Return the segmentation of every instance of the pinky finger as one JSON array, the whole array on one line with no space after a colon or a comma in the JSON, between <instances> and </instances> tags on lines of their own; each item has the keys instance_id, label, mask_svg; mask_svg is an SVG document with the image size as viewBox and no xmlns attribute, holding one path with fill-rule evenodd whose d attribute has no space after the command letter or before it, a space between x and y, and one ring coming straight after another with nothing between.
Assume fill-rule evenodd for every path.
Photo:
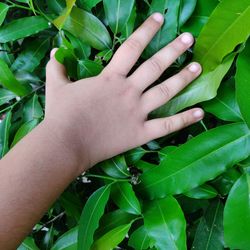
<instances>
[{"instance_id":1,"label":"pinky finger","mask_svg":"<svg viewBox=\"0 0 250 250\"><path fill-rule=\"evenodd\" d=\"M199 108L195 108L172 116L171 117L155 119L145 122L145 126L147 141L153 140L164 136L170 134L174 132L182 129L201 120L204 116L204 111Z\"/></svg>"}]
</instances>

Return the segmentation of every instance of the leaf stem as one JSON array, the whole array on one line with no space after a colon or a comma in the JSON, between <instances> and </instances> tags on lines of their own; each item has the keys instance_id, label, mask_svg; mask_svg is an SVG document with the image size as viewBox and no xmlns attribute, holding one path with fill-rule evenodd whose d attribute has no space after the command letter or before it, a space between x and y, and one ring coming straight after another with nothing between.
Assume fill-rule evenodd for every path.
<instances>
[{"instance_id":1,"label":"leaf stem","mask_svg":"<svg viewBox=\"0 0 250 250\"><path fill-rule=\"evenodd\" d=\"M86 177L90 177L103 179L110 180L118 182L127 182L130 180L128 179L118 179L106 176L98 175L91 174L87 174L83 176Z\"/></svg>"},{"instance_id":2,"label":"leaf stem","mask_svg":"<svg viewBox=\"0 0 250 250\"><path fill-rule=\"evenodd\" d=\"M208 132L208 129L205 124L203 120L201 120L200 123L206 132L207 130Z\"/></svg>"}]
</instances>

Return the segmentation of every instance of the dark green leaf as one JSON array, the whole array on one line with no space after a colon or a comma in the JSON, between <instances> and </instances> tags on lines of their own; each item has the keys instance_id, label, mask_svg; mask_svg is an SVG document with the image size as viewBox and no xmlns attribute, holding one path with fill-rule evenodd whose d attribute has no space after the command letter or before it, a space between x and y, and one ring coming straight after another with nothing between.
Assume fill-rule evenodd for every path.
<instances>
[{"instance_id":1,"label":"dark green leaf","mask_svg":"<svg viewBox=\"0 0 250 250\"><path fill-rule=\"evenodd\" d=\"M205 184L201 186L193 189L183 194L190 198L199 199L210 199L216 197L218 194L218 192L211 186L207 184Z\"/></svg>"},{"instance_id":2,"label":"dark green leaf","mask_svg":"<svg viewBox=\"0 0 250 250\"><path fill-rule=\"evenodd\" d=\"M5 89L0 89L0 105L2 105L6 103L15 98L16 98L16 95L12 92Z\"/></svg>"},{"instance_id":3,"label":"dark green leaf","mask_svg":"<svg viewBox=\"0 0 250 250\"><path fill-rule=\"evenodd\" d=\"M236 123L218 127L203 133L190 140L168 155L168 157L157 166L143 173L140 178L141 182L139 185L139 192L150 198L160 198L165 196L168 194L180 194L198 186L218 176L228 168L233 166L236 163L247 158L250 154L250 148L246 146L250 141L250 132L246 125L242 123ZM141 163L138 161L137 165Z\"/></svg>"},{"instance_id":4,"label":"dark green leaf","mask_svg":"<svg viewBox=\"0 0 250 250\"><path fill-rule=\"evenodd\" d=\"M9 148L9 134L11 123L12 113L10 110L5 116L5 117L0 123L0 156L1 158L8 152Z\"/></svg>"},{"instance_id":5,"label":"dark green leaf","mask_svg":"<svg viewBox=\"0 0 250 250\"><path fill-rule=\"evenodd\" d=\"M35 119L40 119L43 115L43 110L39 102L38 96L35 93L32 98L26 103L25 103L23 111L23 120L26 122L31 121Z\"/></svg>"},{"instance_id":6,"label":"dark green leaf","mask_svg":"<svg viewBox=\"0 0 250 250\"><path fill-rule=\"evenodd\" d=\"M32 16L30 17L26 17L15 20L5 25L0 28L0 43L5 43L10 41L14 41L18 39L33 35L43 30L47 29L51 26L50 25L47 20L40 16Z\"/></svg>"},{"instance_id":7,"label":"dark green leaf","mask_svg":"<svg viewBox=\"0 0 250 250\"><path fill-rule=\"evenodd\" d=\"M90 60L82 60L78 61L77 69L78 73L78 78L81 79L95 76L99 74L100 74L103 69L103 66L98 63L95 62Z\"/></svg>"},{"instance_id":8,"label":"dark green leaf","mask_svg":"<svg viewBox=\"0 0 250 250\"><path fill-rule=\"evenodd\" d=\"M197 3L197 0L183 0L181 1L180 2L180 8L179 25L180 27L188 20L194 11Z\"/></svg>"},{"instance_id":9,"label":"dark green leaf","mask_svg":"<svg viewBox=\"0 0 250 250\"><path fill-rule=\"evenodd\" d=\"M163 249L174 250L178 249L185 250L186 248L186 222L184 216L180 207L178 203L171 195L163 199L151 201L146 203L144 209L144 219L145 227L147 231L149 236L154 242L154 246L158 249Z\"/></svg>"},{"instance_id":10,"label":"dark green leaf","mask_svg":"<svg viewBox=\"0 0 250 250\"><path fill-rule=\"evenodd\" d=\"M36 245L33 238L29 237L27 237L23 242L17 249L18 250L39 250L39 249Z\"/></svg>"},{"instance_id":11,"label":"dark green leaf","mask_svg":"<svg viewBox=\"0 0 250 250\"><path fill-rule=\"evenodd\" d=\"M0 26L1 26L5 19L7 13L9 9L9 5L3 4L5 3L0 3Z\"/></svg>"},{"instance_id":12,"label":"dark green leaf","mask_svg":"<svg viewBox=\"0 0 250 250\"><path fill-rule=\"evenodd\" d=\"M94 192L88 200L82 212L82 214L79 223L78 244L77 250L88 250L90 249L93 242L93 238L95 230L98 228L100 218L103 215L105 206L109 198L110 190L110 185L102 187L101 188Z\"/></svg>"},{"instance_id":13,"label":"dark green leaf","mask_svg":"<svg viewBox=\"0 0 250 250\"><path fill-rule=\"evenodd\" d=\"M250 237L249 239L250 231L250 174L247 173L243 175L239 179L235 184L230 192L225 206L224 215L224 223L225 239L226 245L232 249L237 249L248 250L250 245Z\"/></svg>"},{"instance_id":14,"label":"dark green leaf","mask_svg":"<svg viewBox=\"0 0 250 250\"><path fill-rule=\"evenodd\" d=\"M207 250L223 250L224 248L223 231L223 205L219 200L212 202L207 209L204 215L201 219L196 232L194 241L192 246L192 250L206 249Z\"/></svg>"}]
</instances>

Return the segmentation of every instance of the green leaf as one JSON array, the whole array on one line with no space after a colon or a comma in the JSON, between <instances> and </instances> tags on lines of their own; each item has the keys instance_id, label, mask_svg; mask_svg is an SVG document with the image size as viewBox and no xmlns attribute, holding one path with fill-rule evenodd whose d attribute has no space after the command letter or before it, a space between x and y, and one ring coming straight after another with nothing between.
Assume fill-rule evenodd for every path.
<instances>
[{"instance_id":1,"label":"green leaf","mask_svg":"<svg viewBox=\"0 0 250 250\"><path fill-rule=\"evenodd\" d=\"M190 17L193 13L195 9L197 2L197 0L183 0L181 1L180 2L180 8L179 23L180 28Z\"/></svg>"},{"instance_id":2,"label":"green leaf","mask_svg":"<svg viewBox=\"0 0 250 250\"><path fill-rule=\"evenodd\" d=\"M219 201L221 200L216 200L211 202L211 203L206 210L206 211L203 217L201 217L200 222L196 231L195 238L191 249L196 250L194 249L219 250L224 250L223 229L223 204Z\"/></svg>"},{"instance_id":3,"label":"green leaf","mask_svg":"<svg viewBox=\"0 0 250 250\"><path fill-rule=\"evenodd\" d=\"M224 212L224 227L225 239L226 245L232 249L237 249L248 250L250 245L250 237L249 239L250 231L250 174L246 173L240 177L231 190L227 199Z\"/></svg>"},{"instance_id":4,"label":"green leaf","mask_svg":"<svg viewBox=\"0 0 250 250\"><path fill-rule=\"evenodd\" d=\"M244 123L236 123L218 127L205 132L190 140L168 155L159 165L152 168L141 175L141 182L139 185L139 191L142 195L150 198L150 199L163 197L169 194L179 194L192 189L216 177L222 173L228 168L233 166L236 163L247 158L250 154L250 148L247 146L250 141L250 131Z\"/></svg>"},{"instance_id":5,"label":"green leaf","mask_svg":"<svg viewBox=\"0 0 250 250\"><path fill-rule=\"evenodd\" d=\"M96 230L95 235L95 239L99 238L105 234L118 226L130 223L130 222L136 218L136 216L132 214L129 214L125 212L122 210L119 209L112 212L104 214L100 221L100 225L98 229Z\"/></svg>"},{"instance_id":6,"label":"green leaf","mask_svg":"<svg viewBox=\"0 0 250 250\"><path fill-rule=\"evenodd\" d=\"M128 21L133 9L135 2L135 0L128 0L124 1L120 0L103 0L103 3L106 17L109 25L114 34L115 35L122 31L124 27Z\"/></svg>"},{"instance_id":7,"label":"green leaf","mask_svg":"<svg viewBox=\"0 0 250 250\"><path fill-rule=\"evenodd\" d=\"M12 53L11 55L11 50L9 46L7 45L9 44L0 44L0 59L1 59L6 62L8 66L11 66L14 60L14 57Z\"/></svg>"},{"instance_id":8,"label":"green leaf","mask_svg":"<svg viewBox=\"0 0 250 250\"><path fill-rule=\"evenodd\" d=\"M17 40L21 38L26 38L24 37L30 36L37 33L50 27L50 25L47 20L40 16L32 16L30 17L26 17L15 20L5 25L0 28L0 43L4 43Z\"/></svg>"},{"instance_id":9,"label":"green leaf","mask_svg":"<svg viewBox=\"0 0 250 250\"><path fill-rule=\"evenodd\" d=\"M140 204L137 198L131 185L132 184L130 184L126 182L118 182L114 184L112 188L111 197L115 204L121 209L129 213L140 215L141 213L141 209Z\"/></svg>"},{"instance_id":10,"label":"green leaf","mask_svg":"<svg viewBox=\"0 0 250 250\"><path fill-rule=\"evenodd\" d=\"M0 89L0 105L2 105L6 103L15 98L16 98L16 97L15 93L14 95L13 92L10 91L5 89Z\"/></svg>"},{"instance_id":11,"label":"green leaf","mask_svg":"<svg viewBox=\"0 0 250 250\"><path fill-rule=\"evenodd\" d=\"M49 42L50 38L46 38L48 39L41 39L29 40L26 42L26 46L24 49L18 56L12 65L11 68L12 71L20 71L33 72L35 68L39 65L41 61L45 56L49 48Z\"/></svg>"},{"instance_id":12,"label":"green leaf","mask_svg":"<svg viewBox=\"0 0 250 250\"><path fill-rule=\"evenodd\" d=\"M79 223L78 244L78 250L88 250L90 249L93 242L93 238L95 230L98 228L100 218L103 215L105 206L109 198L110 190L110 185L109 185L102 187L93 193L89 199L88 200L82 212L81 217Z\"/></svg>"},{"instance_id":13,"label":"green leaf","mask_svg":"<svg viewBox=\"0 0 250 250\"><path fill-rule=\"evenodd\" d=\"M1 158L8 152L9 148L9 133L11 125L12 112L10 110L5 116L5 117L0 123L0 158Z\"/></svg>"},{"instance_id":14,"label":"green leaf","mask_svg":"<svg viewBox=\"0 0 250 250\"><path fill-rule=\"evenodd\" d=\"M141 147L137 147L137 148L131 150L125 153L127 154L125 154L126 162L130 165L134 164L138 161L148 152Z\"/></svg>"},{"instance_id":15,"label":"green leaf","mask_svg":"<svg viewBox=\"0 0 250 250\"><path fill-rule=\"evenodd\" d=\"M236 101L234 82L234 78L231 79L221 84L220 88L219 88L217 96L213 99L202 104L203 108L208 112L223 120L228 121L238 122L243 120L239 107Z\"/></svg>"},{"instance_id":16,"label":"green leaf","mask_svg":"<svg viewBox=\"0 0 250 250\"><path fill-rule=\"evenodd\" d=\"M99 3L103 0L79 0L79 4L80 2L81 7L89 11Z\"/></svg>"},{"instance_id":17,"label":"green leaf","mask_svg":"<svg viewBox=\"0 0 250 250\"><path fill-rule=\"evenodd\" d=\"M6 63L1 59L0 60L0 83L6 88L14 93L19 96L23 96L30 92L30 88L27 86L25 86L20 83L19 83Z\"/></svg>"},{"instance_id":18,"label":"green leaf","mask_svg":"<svg viewBox=\"0 0 250 250\"><path fill-rule=\"evenodd\" d=\"M91 250L110 250L115 248L120 243L121 243L127 234L130 228L132 223L127 224L123 225L122 225L115 228L104 235L101 238L94 242L93 247L92 245Z\"/></svg>"},{"instance_id":19,"label":"green leaf","mask_svg":"<svg viewBox=\"0 0 250 250\"><path fill-rule=\"evenodd\" d=\"M249 27L250 23L249 14L250 16L250 4L249 0L241 2L233 0L228 0L220 2L220 3L210 17L208 22L202 31L197 40L194 51L194 61L198 61L203 67L203 72L201 76L181 92L169 102L154 112L155 116L162 116L171 115L185 108L193 105L199 102L212 99L216 96L217 90L223 78L229 69L235 56L235 53L232 54L236 46L246 41L250 33Z\"/></svg>"},{"instance_id":20,"label":"green leaf","mask_svg":"<svg viewBox=\"0 0 250 250\"><path fill-rule=\"evenodd\" d=\"M250 102L250 65L249 67L250 61L250 39L249 39L244 50L239 56L237 62L236 83L236 92L237 100L239 104L241 112L244 118L244 119L250 128L250 114L249 110Z\"/></svg>"},{"instance_id":21,"label":"green leaf","mask_svg":"<svg viewBox=\"0 0 250 250\"><path fill-rule=\"evenodd\" d=\"M31 120L25 123L20 127L16 133L13 141L11 145L11 148L25 136L30 132L39 124L39 120L37 119L33 119L35 120Z\"/></svg>"},{"instance_id":22,"label":"green leaf","mask_svg":"<svg viewBox=\"0 0 250 250\"><path fill-rule=\"evenodd\" d=\"M36 94L34 94L32 98L27 102L25 103L23 111L23 120L26 122L31 121L35 119L40 119L43 115L43 110L39 102L38 95Z\"/></svg>"},{"instance_id":23,"label":"green leaf","mask_svg":"<svg viewBox=\"0 0 250 250\"><path fill-rule=\"evenodd\" d=\"M62 14L56 19L53 22L53 23L59 30L62 29L63 26L66 20L70 14L73 7L76 1L77 0L66 0L66 7Z\"/></svg>"},{"instance_id":24,"label":"green leaf","mask_svg":"<svg viewBox=\"0 0 250 250\"><path fill-rule=\"evenodd\" d=\"M152 241L148 235L147 231L145 228L145 226L142 226L137 229L130 235L128 245L134 249L137 250L145 250L149 248L153 245Z\"/></svg>"},{"instance_id":25,"label":"green leaf","mask_svg":"<svg viewBox=\"0 0 250 250\"><path fill-rule=\"evenodd\" d=\"M102 69L103 71L103 66L98 63L95 62L90 60L80 60L77 65L78 77L80 79L96 76L101 73Z\"/></svg>"},{"instance_id":26,"label":"green leaf","mask_svg":"<svg viewBox=\"0 0 250 250\"><path fill-rule=\"evenodd\" d=\"M182 250L186 249L186 222L182 211L178 203L171 195L165 198L158 200L154 200L146 203L144 209L144 224L149 236L154 242L154 246L158 249L163 249L174 250L178 249Z\"/></svg>"},{"instance_id":27,"label":"green leaf","mask_svg":"<svg viewBox=\"0 0 250 250\"><path fill-rule=\"evenodd\" d=\"M201 186L193 189L183 194L186 196L190 198L197 199L210 199L216 197L218 194L218 192L211 186L207 184L205 184Z\"/></svg>"},{"instance_id":28,"label":"green leaf","mask_svg":"<svg viewBox=\"0 0 250 250\"><path fill-rule=\"evenodd\" d=\"M99 164L98 164L105 173L110 176L116 178L126 178L130 177L130 173L129 173L127 164L123 155L119 155L114 157Z\"/></svg>"},{"instance_id":29,"label":"green leaf","mask_svg":"<svg viewBox=\"0 0 250 250\"><path fill-rule=\"evenodd\" d=\"M51 249L52 250L77 250L77 244L78 230L78 226L71 229L61 236L59 238L55 243Z\"/></svg>"},{"instance_id":30,"label":"green leaf","mask_svg":"<svg viewBox=\"0 0 250 250\"><path fill-rule=\"evenodd\" d=\"M66 6L66 4L65 0L55 0L51 1L47 1L48 7L50 10L59 15L59 13L60 15L65 8Z\"/></svg>"},{"instance_id":31,"label":"green leaf","mask_svg":"<svg viewBox=\"0 0 250 250\"><path fill-rule=\"evenodd\" d=\"M39 249L36 245L33 238L29 237L27 237L17 249L18 250L39 250Z\"/></svg>"},{"instance_id":32,"label":"green leaf","mask_svg":"<svg viewBox=\"0 0 250 250\"><path fill-rule=\"evenodd\" d=\"M63 29L69 32L73 35L78 38L83 42L88 44L94 48L98 49L99 50L110 49L112 44L110 36L106 28L100 20L92 14L85 11L76 7L73 7L73 8L63 27Z\"/></svg>"},{"instance_id":33,"label":"green leaf","mask_svg":"<svg viewBox=\"0 0 250 250\"><path fill-rule=\"evenodd\" d=\"M0 3L0 26L1 26L5 19L7 13L9 9L9 5L3 4L5 3Z\"/></svg>"},{"instance_id":34,"label":"green leaf","mask_svg":"<svg viewBox=\"0 0 250 250\"><path fill-rule=\"evenodd\" d=\"M176 38L178 30L178 19L180 4L180 0L171 0L167 1L163 0L153 0L151 4L151 6L149 14L151 14L154 12L159 12L165 15L165 21L164 25L151 42L146 49L143 55L146 59L150 57L174 39ZM165 13L166 9L167 10L166 15Z\"/></svg>"}]
</instances>

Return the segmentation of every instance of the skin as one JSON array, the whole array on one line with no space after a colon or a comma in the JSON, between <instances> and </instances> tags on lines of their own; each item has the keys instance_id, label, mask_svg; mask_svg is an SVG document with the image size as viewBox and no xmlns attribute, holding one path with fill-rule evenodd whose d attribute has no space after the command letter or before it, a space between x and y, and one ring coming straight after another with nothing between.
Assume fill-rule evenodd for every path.
<instances>
[{"instance_id":1,"label":"skin","mask_svg":"<svg viewBox=\"0 0 250 250\"><path fill-rule=\"evenodd\" d=\"M13 148L0 162L0 213L1 217L0 230L0 249L11 250L16 248L51 205L70 183L80 174L99 162L160 137L164 136L201 120L205 113L199 108L192 109L169 117L151 120L147 119L148 114L168 101L201 74L201 66L197 63L190 64L179 73L156 86L145 91L179 56L192 46L194 40L191 34L185 33L157 53L151 58L140 66L132 75L127 76L147 45L158 31L164 21L161 14L156 13L145 21L119 49L108 66L96 77L81 80L73 83L69 81L64 66L57 62L54 56L55 50L53 50L46 71L46 98L45 119L30 133Z\"/></svg>"}]
</instances>

